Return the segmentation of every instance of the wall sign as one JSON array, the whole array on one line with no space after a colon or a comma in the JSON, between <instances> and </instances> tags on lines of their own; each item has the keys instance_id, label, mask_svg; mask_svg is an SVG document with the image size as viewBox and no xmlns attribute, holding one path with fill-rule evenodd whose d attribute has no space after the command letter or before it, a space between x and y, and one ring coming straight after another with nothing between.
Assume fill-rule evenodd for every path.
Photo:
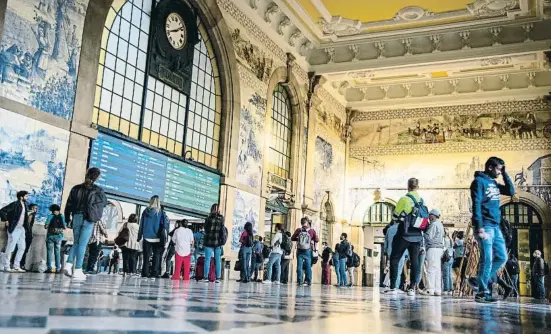
<instances>
[{"instance_id":1,"label":"wall sign","mask_svg":"<svg viewBox=\"0 0 551 334\"><path fill-rule=\"evenodd\" d=\"M158 195L165 206L176 208L203 215L209 213L211 205L219 202L220 175L188 163L169 157L158 152L135 143L99 132L97 140L93 140L90 157L90 166L101 168L102 174L97 184L110 194L144 201L148 201L152 195Z\"/></svg>"}]
</instances>

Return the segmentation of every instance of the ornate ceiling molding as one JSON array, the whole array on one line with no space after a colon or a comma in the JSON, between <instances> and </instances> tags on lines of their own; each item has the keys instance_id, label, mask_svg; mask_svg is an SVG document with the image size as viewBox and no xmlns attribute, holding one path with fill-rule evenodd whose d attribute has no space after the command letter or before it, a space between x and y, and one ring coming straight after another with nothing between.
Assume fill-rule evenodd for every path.
<instances>
[{"instance_id":1,"label":"ornate ceiling molding","mask_svg":"<svg viewBox=\"0 0 551 334\"><path fill-rule=\"evenodd\" d=\"M393 19L393 20L397 22L404 21L408 22L413 21L417 21L425 17L432 16L436 14L423 8L418 6L409 6L403 8L397 12Z\"/></svg>"},{"instance_id":2,"label":"ornate ceiling molding","mask_svg":"<svg viewBox=\"0 0 551 334\"><path fill-rule=\"evenodd\" d=\"M267 91L268 87L266 83L260 80L246 67L238 63L238 69L239 77L241 84L253 89L257 93L262 97L266 99Z\"/></svg>"},{"instance_id":3,"label":"ornate ceiling molding","mask_svg":"<svg viewBox=\"0 0 551 334\"><path fill-rule=\"evenodd\" d=\"M372 157L388 155L412 155L433 154L456 153L478 152L509 151L544 150L551 150L551 140L544 138L537 139L509 140L487 140L460 142L449 142L438 144L395 145L375 146L350 146L350 156L357 158Z\"/></svg>"},{"instance_id":4,"label":"ornate ceiling molding","mask_svg":"<svg viewBox=\"0 0 551 334\"><path fill-rule=\"evenodd\" d=\"M519 6L519 0L478 0L468 5L467 4L467 9L472 16L477 17L490 17L501 16L506 14Z\"/></svg>"},{"instance_id":5,"label":"ornate ceiling molding","mask_svg":"<svg viewBox=\"0 0 551 334\"><path fill-rule=\"evenodd\" d=\"M347 19L340 16L333 16L330 21L326 21L325 19L321 18L319 24L324 35L334 35L338 37L352 36L361 33L361 28L362 24L360 21Z\"/></svg>"}]
</instances>

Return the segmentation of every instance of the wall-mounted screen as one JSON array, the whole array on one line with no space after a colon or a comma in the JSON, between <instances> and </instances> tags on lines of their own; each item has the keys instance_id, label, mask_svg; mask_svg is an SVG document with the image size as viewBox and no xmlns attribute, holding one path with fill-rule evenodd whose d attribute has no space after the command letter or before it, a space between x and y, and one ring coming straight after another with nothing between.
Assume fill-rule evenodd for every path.
<instances>
[{"instance_id":1,"label":"wall-mounted screen","mask_svg":"<svg viewBox=\"0 0 551 334\"><path fill-rule=\"evenodd\" d=\"M203 214L209 214L211 205L219 202L220 175L190 164L164 155L160 153L137 144L99 132L97 140L93 140L90 159L90 166L101 168L102 174L97 184L110 194L147 201L154 195L158 195L166 206L172 207Z\"/></svg>"}]
</instances>

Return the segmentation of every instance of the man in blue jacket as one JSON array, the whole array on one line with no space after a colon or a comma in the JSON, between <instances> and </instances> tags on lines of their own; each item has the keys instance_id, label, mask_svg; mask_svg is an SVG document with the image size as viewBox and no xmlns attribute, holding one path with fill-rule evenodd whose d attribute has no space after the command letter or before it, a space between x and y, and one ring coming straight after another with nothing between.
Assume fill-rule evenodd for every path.
<instances>
[{"instance_id":1,"label":"man in blue jacket","mask_svg":"<svg viewBox=\"0 0 551 334\"><path fill-rule=\"evenodd\" d=\"M490 157L485 165L485 172L475 172L475 178L470 187L471 192L473 216L472 220L473 228L479 244L480 252L478 279L478 292L475 297L475 301L485 303L495 302L487 285L492 282L497 282L497 271L507 262L507 252L504 238L500 228L501 217L500 204L500 195L513 196L515 191L512 181L506 172L505 163L502 159L495 157ZM500 184L496 181L501 175L505 185Z\"/></svg>"}]
</instances>

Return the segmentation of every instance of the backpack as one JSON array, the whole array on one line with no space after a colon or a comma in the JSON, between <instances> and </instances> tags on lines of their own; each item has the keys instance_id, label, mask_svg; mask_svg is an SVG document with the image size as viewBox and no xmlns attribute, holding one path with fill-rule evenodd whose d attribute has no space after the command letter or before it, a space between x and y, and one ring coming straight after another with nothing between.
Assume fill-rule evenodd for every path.
<instances>
[{"instance_id":1,"label":"backpack","mask_svg":"<svg viewBox=\"0 0 551 334\"><path fill-rule=\"evenodd\" d=\"M63 222L61 215L53 215L48 226L48 234L61 234L65 228Z\"/></svg>"},{"instance_id":2,"label":"backpack","mask_svg":"<svg viewBox=\"0 0 551 334\"><path fill-rule=\"evenodd\" d=\"M308 231L304 229L301 229L300 234L299 232L298 239L297 248L300 250L309 250L311 247L311 237Z\"/></svg>"},{"instance_id":3,"label":"backpack","mask_svg":"<svg viewBox=\"0 0 551 334\"><path fill-rule=\"evenodd\" d=\"M227 241L228 237L228 229L224 226L223 225L221 232L221 237L222 245L225 245Z\"/></svg>"},{"instance_id":4,"label":"backpack","mask_svg":"<svg viewBox=\"0 0 551 334\"><path fill-rule=\"evenodd\" d=\"M420 230L424 230L427 228L429 221L428 216L429 218L429 213L428 209L424 204L423 198L419 203L412 194L405 195L410 198L414 202L414 206L411 213L407 216L406 223L410 223L408 227L416 228Z\"/></svg>"},{"instance_id":5,"label":"backpack","mask_svg":"<svg viewBox=\"0 0 551 334\"><path fill-rule=\"evenodd\" d=\"M247 234L247 238L246 238L244 246L247 247L253 247L254 243L254 239L253 235Z\"/></svg>"},{"instance_id":6,"label":"backpack","mask_svg":"<svg viewBox=\"0 0 551 334\"><path fill-rule=\"evenodd\" d=\"M113 252L113 256L112 259L114 260L118 260L120 255L118 251L117 250L113 250L114 254Z\"/></svg>"},{"instance_id":7,"label":"backpack","mask_svg":"<svg viewBox=\"0 0 551 334\"><path fill-rule=\"evenodd\" d=\"M449 253L448 249L446 249L443 254L442 259L442 263L446 263L450 261L451 257Z\"/></svg>"},{"instance_id":8,"label":"backpack","mask_svg":"<svg viewBox=\"0 0 551 334\"><path fill-rule=\"evenodd\" d=\"M352 258L352 266L356 268L358 268L360 265L360 258L358 254L357 253L353 253Z\"/></svg>"},{"instance_id":9,"label":"backpack","mask_svg":"<svg viewBox=\"0 0 551 334\"><path fill-rule=\"evenodd\" d=\"M93 185L89 191L87 195L87 204L84 216L87 220L91 222L95 222L100 221L103 215L103 211L105 207L108 203L103 191L99 186Z\"/></svg>"},{"instance_id":10,"label":"backpack","mask_svg":"<svg viewBox=\"0 0 551 334\"><path fill-rule=\"evenodd\" d=\"M118 235L114 240L115 244L120 247L126 244L129 240L129 235L130 233L126 223L121 230Z\"/></svg>"},{"instance_id":11,"label":"backpack","mask_svg":"<svg viewBox=\"0 0 551 334\"><path fill-rule=\"evenodd\" d=\"M285 254L290 254L291 252L292 247L290 239L286 234L283 234L282 236L281 249L284 250Z\"/></svg>"},{"instance_id":12,"label":"backpack","mask_svg":"<svg viewBox=\"0 0 551 334\"><path fill-rule=\"evenodd\" d=\"M548 276L550 274L550 270L549 265L547 262L544 262L544 276Z\"/></svg>"}]
</instances>

